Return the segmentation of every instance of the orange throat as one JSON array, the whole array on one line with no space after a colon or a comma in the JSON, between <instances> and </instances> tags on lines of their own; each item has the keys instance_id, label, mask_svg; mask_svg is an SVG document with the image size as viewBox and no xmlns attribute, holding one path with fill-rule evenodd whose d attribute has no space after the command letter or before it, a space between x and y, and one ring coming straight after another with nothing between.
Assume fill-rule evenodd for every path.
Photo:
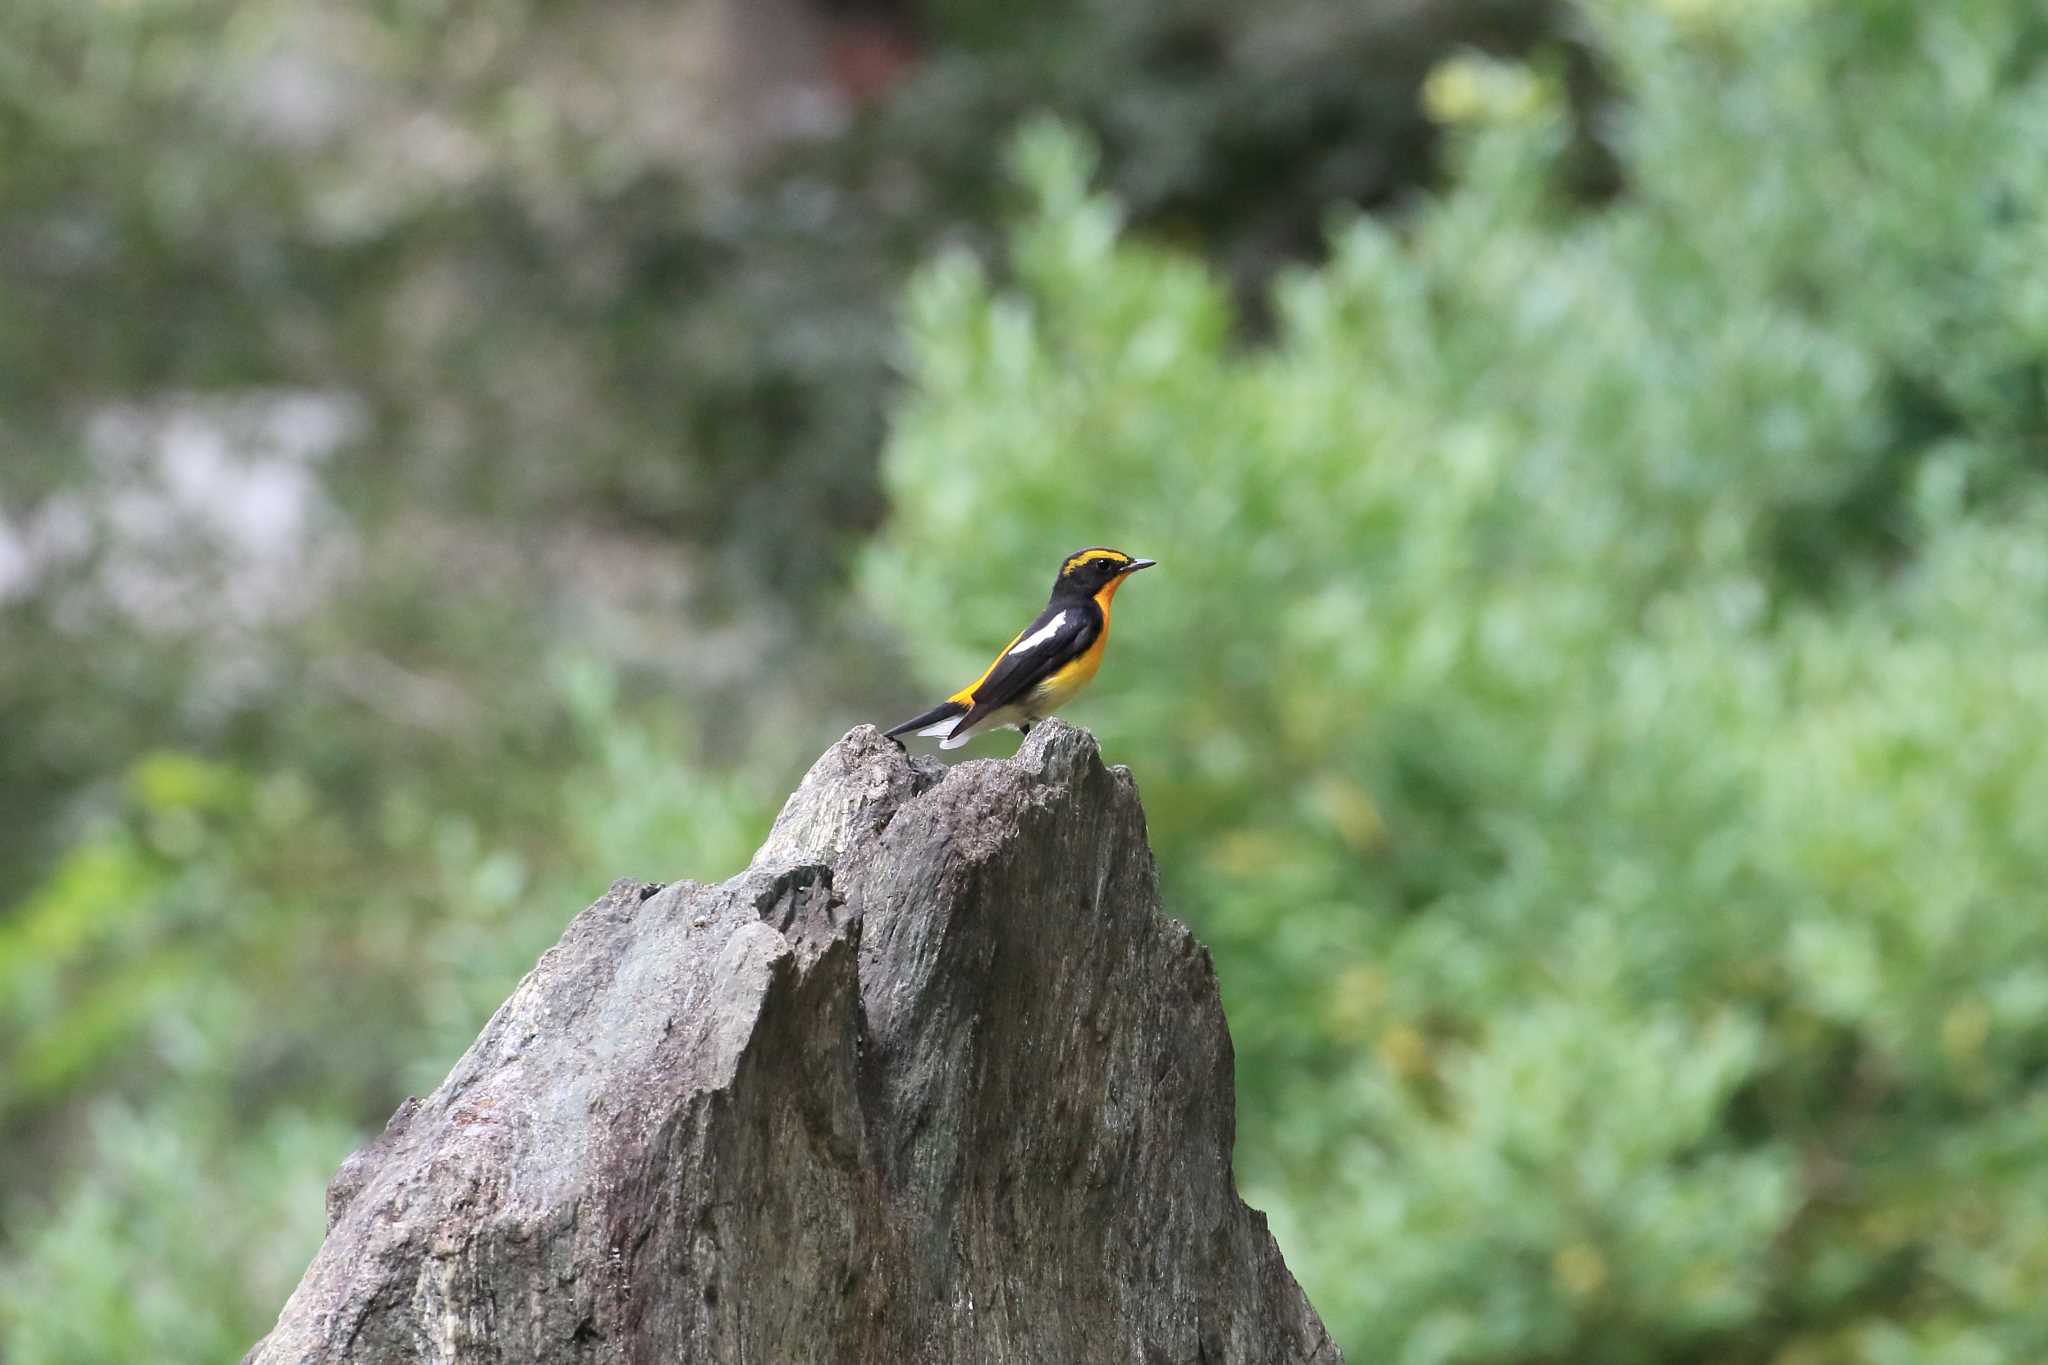
<instances>
[{"instance_id":1,"label":"orange throat","mask_svg":"<svg viewBox=\"0 0 2048 1365\"><path fill-rule=\"evenodd\" d=\"M1121 574L1111 580L1095 593L1093 599L1102 610L1104 630L1107 631L1111 600L1122 585L1131 575Z\"/></svg>"}]
</instances>

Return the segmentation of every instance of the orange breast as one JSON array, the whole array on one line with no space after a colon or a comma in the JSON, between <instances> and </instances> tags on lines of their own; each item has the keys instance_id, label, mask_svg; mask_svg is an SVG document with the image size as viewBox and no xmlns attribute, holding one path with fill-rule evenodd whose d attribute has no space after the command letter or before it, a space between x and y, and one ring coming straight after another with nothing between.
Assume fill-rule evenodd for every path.
<instances>
[{"instance_id":1,"label":"orange breast","mask_svg":"<svg viewBox=\"0 0 2048 1365\"><path fill-rule=\"evenodd\" d=\"M1107 636L1105 629L1083 653L1039 683L1030 695L1030 710L1039 715L1050 713L1081 690L1095 675L1099 668Z\"/></svg>"},{"instance_id":2,"label":"orange breast","mask_svg":"<svg viewBox=\"0 0 2048 1365\"><path fill-rule=\"evenodd\" d=\"M1030 694L1027 707L1036 717L1049 714L1070 699L1091 681L1099 669L1110 632L1110 601L1123 580L1120 576L1105 586L1094 598L1102 613L1102 626L1096 637L1081 654L1045 679Z\"/></svg>"}]
</instances>

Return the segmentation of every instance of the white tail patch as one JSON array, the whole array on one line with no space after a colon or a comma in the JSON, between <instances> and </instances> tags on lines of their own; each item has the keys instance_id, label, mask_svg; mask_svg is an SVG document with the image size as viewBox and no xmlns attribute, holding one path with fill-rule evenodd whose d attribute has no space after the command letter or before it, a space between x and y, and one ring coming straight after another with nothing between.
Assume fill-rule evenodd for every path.
<instances>
[{"instance_id":1,"label":"white tail patch","mask_svg":"<svg viewBox=\"0 0 2048 1365\"><path fill-rule=\"evenodd\" d=\"M1011 656L1026 653L1053 637L1059 630L1067 613L1063 609L1042 627L1027 637L1022 639L1007 652Z\"/></svg>"},{"instance_id":2,"label":"white tail patch","mask_svg":"<svg viewBox=\"0 0 2048 1365\"><path fill-rule=\"evenodd\" d=\"M952 724L952 730L940 744L941 749L954 749L962 746L983 733L1007 726L1021 726L1029 720L1028 714L1016 706L1008 706L992 712L985 709L971 710Z\"/></svg>"},{"instance_id":3,"label":"white tail patch","mask_svg":"<svg viewBox=\"0 0 2048 1365\"><path fill-rule=\"evenodd\" d=\"M967 713L949 717L919 730L915 733L922 737L950 737ZM942 747L954 747L949 744L942 744Z\"/></svg>"}]
</instances>

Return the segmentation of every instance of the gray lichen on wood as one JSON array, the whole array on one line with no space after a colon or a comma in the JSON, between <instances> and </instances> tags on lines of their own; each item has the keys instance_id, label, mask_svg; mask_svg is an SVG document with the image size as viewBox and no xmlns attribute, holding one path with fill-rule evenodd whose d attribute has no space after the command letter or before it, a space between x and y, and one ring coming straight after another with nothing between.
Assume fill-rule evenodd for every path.
<instances>
[{"instance_id":1,"label":"gray lichen on wood","mask_svg":"<svg viewBox=\"0 0 2048 1365\"><path fill-rule=\"evenodd\" d=\"M940 768L859 727L822 756L787 804L751 868L720 886L619 884L570 924L432 1096L403 1105L383 1134L344 1164L329 1190L327 1240L252 1361L928 1363L1337 1362L1341 1358L1232 1179L1232 1055L1208 952L1161 909L1137 791L1127 770L1105 767L1089 734L1051 721L1035 729L1015 759Z\"/></svg>"}]
</instances>

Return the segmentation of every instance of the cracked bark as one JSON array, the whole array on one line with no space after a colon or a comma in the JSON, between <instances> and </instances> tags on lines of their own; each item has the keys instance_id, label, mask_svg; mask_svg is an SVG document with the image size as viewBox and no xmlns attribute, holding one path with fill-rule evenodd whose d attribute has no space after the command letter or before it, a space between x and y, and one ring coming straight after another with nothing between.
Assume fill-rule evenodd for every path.
<instances>
[{"instance_id":1,"label":"cracked bark","mask_svg":"<svg viewBox=\"0 0 2048 1365\"><path fill-rule=\"evenodd\" d=\"M571 923L432 1096L403 1104L381 1136L346 1161L328 1191L328 1238L251 1362L1034 1362L1340 1362L1258 1215L1236 1197L1231 1051L1208 952L1161 910L1137 792L1127 770L1104 768L1091 735L1050 721L1035 728L1016 758L940 768L859 727L817 761L747 871L719 886L619 884Z\"/></svg>"}]
</instances>

